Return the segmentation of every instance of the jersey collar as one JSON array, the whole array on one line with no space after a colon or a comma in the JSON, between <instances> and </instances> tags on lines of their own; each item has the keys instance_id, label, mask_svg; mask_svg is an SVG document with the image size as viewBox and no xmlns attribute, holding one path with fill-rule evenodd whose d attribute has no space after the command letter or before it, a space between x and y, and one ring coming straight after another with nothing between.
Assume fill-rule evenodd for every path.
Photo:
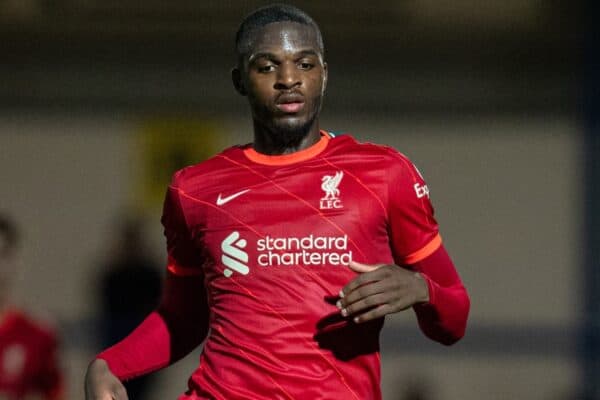
<instances>
[{"instance_id":1,"label":"jersey collar","mask_svg":"<svg viewBox=\"0 0 600 400\"><path fill-rule=\"evenodd\" d=\"M322 152L327 146L331 137L326 131L320 130L321 137L320 140L311 146L307 148L293 153L281 155L267 155L256 152L251 146L243 150L245 156L250 160L256 163L265 165L278 166L287 165L307 160L313 158Z\"/></svg>"}]
</instances>

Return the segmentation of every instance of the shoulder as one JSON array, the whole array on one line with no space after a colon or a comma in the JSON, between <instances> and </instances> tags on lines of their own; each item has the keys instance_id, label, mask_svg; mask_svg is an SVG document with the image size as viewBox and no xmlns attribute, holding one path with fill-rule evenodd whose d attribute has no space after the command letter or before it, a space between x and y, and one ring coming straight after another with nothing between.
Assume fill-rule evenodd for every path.
<instances>
[{"instance_id":1,"label":"shoulder","mask_svg":"<svg viewBox=\"0 0 600 400\"><path fill-rule=\"evenodd\" d=\"M204 186L210 178L223 173L226 169L230 168L236 161L241 159L245 145L236 145L230 147L215 155L199 163L180 169L174 173L170 185L171 187L185 190L192 186L197 188L199 183Z\"/></svg>"},{"instance_id":2,"label":"shoulder","mask_svg":"<svg viewBox=\"0 0 600 400\"><path fill-rule=\"evenodd\" d=\"M346 133L341 134L332 134L331 143L331 154L344 154L347 156L356 157L361 161L371 161L379 163L381 168L390 169L396 169L402 171L408 171L416 168L410 159L404 154L391 146L369 142L361 142L354 138L352 134Z\"/></svg>"}]
</instances>

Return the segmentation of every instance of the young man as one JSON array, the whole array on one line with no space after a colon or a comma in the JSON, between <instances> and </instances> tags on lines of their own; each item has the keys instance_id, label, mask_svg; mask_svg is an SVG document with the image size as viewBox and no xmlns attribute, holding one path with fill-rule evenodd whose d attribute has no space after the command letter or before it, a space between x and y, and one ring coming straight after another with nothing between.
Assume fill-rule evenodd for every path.
<instances>
[{"instance_id":1,"label":"young man","mask_svg":"<svg viewBox=\"0 0 600 400\"><path fill-rule=\"evenodd\" d=\"M15 400L36 398L50 400L57 400L62 398L63 388L63 378L57 362L57 342L54 332L47 327L32 319L9 303L8 286L11 276L15 273L13 260L18 246L18 233L15 224L6 216L0 214L0 399Z\"/></svg>"},{"instance_id":2,"label":"young man","mask_svg":"<svg viewBox=\"0 0 600 400\"><path fill-rule=\"evenodd\" d=\"M349 136L336 137L319 129L318 118L327 80L327 67L320 30L312 19L297 8L278 5L259 9L245 19L236 36L238 63L232 72L234 87L248 99L253 119L254 143L233 147L207 161L176 173L166 195L163 218L168 250L168 275L162 304L128 338L100 354L87 370L86 389L87 399L127 399L121 381L170 365L205 340L199 367L189 379L189 389L179 399L380 399L379 334L385 315L413 307L424 334L447 345L463 336L469 307L469 298L441 242L425 182L408 159L390 148L357 142Z\"/></svg>"}]
</instances>

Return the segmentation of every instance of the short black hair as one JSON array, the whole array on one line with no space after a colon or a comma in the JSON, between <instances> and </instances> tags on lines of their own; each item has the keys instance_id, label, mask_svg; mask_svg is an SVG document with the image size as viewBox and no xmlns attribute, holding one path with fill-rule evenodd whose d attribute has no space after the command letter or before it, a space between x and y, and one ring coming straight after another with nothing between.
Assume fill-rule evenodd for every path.
<instances>
[{"instance_id":1,"label":"short black hair","mask_svg":"<svg viewBox=\"0 0 600 400\"><path fill-rule=\"evenodd\" d=\"M9 253L17 247L19 242L19 232L17 227L13 220L7 215L0 213L0 236L4 236L4 243L0 242L0 255L4 255Z\"/></svg>"},{"instance_id":2,"label":"short black hair","mask_svg":"<svg viewBox=\"0 0 600 400\"><path fill-rule=\"evenodd\" d=\"M252 34L257 30L267 25L272 23L289 21L298 23L312 27L315 30L320 51L324 54L324 46L321 32L317 24L308 14L296 7L285 4L271 4L257 9L245 17L238 30L235 37L236 55L239 57L247 52L250 42Z\"/></svg>"}]
</instances>

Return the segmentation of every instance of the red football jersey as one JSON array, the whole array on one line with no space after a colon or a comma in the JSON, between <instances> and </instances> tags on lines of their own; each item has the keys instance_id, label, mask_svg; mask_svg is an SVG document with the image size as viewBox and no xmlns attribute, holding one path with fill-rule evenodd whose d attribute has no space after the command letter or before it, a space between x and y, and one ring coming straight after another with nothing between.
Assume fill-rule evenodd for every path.
<instances>
[{"instance_id":1,"label":"red football jersey","mask_svg":"<svg viewBox=\"0 0 600 400\"><path fill-rule=\"evenodd\" d=\"M346 266L350 260L371 264L380 263L413 264L432 254L441 244L427 186L417 170L405 156L386 146L359 143L346 134L335 138L323 132L319 142L307 149L289 155L269 156L257 153L249 145L232 147L205 162L179 171L168 190L163 217L170 261L169 269L177 275L203 275L210 309L210 331L205 343L199 366L189 381L190 390L179 399L380 399L379 333L384 319L360 325L342 317L335 305L340 289L357 275Z\"/></svg>"},{"instance_id":2,"label":"red football jersey","mask_svg":"<svg viewBox=\"0 0 600 400\"><path fill-rule=\"evenodd\" d=\"M57 342L54 333L47 328L33 321L22 313L14 310L6 312L0 322L0 398L12 400L24 399L27 395L40 394L46 399L56 399L62 394L62 376L58 367L56 354L57 348Z\"/></svg>"}]
</instances>

